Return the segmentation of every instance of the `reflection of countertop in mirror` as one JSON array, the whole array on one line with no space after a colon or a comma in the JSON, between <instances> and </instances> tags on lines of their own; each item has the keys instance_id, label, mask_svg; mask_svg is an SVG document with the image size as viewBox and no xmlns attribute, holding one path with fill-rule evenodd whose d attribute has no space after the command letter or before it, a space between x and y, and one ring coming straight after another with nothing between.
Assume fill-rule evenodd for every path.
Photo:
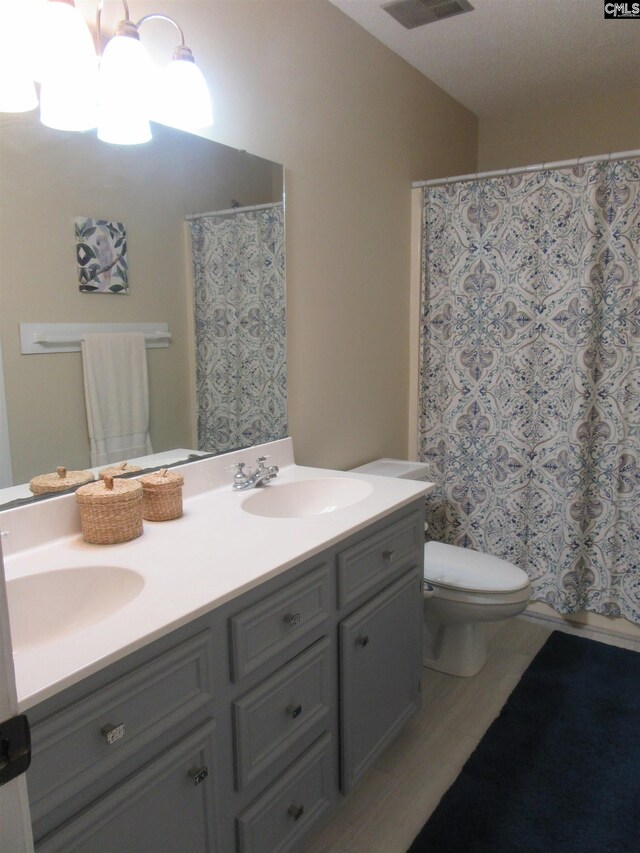
<instances>
[{"instance_id":1,"label":"reflection of countertop in mirror","mask_svg":"<svg viewBox=\"0 0 640 853\"><path fill-rule=\"evenodd\" d=\"M79 535L79 518L73 494L0 513L0 525L10 533L5 539L5 572L8 581L47 570L103 566L133 570L144 578L144 588L124 606L97 622L45 643L25 647L14 654L20 710L24 710L94 672L264 582L392 512L422 497L432 486L428 483L295 466L291 439L284 440L200 461L177 469L185 476L184 517L168 522L146 523L143 536L130 542L111 546L89 546ZM315 497L316 487L336 488L335 480L359 481L366 485L351 488L339 483L337 508L300 517L270 517L243 510L243 504L258 495L257 489L234 493L229 465L240 460L252 466L261 453L281 469L277 479L261 491L297 488L305 481L316 480L312 488L303 487L301 492ZM340 500L354 501L340 506Z\"/></svg>"},{"instance_id":2,"label":"reflection of countertop in mirror","mask_svg":"<svg viewBox=\"0 0 640 853\"><path fill-rule=\"evenodd\" d=\"M175 449L125 460L128 464L137 465L144 469L170 465L187 459L191 454L200 455L206 455L204 452L182 448ZM17 500L34 497L27 483L0 489L0 507L4 504ZM85 469L92 471L97 479L100 471L108 465L102 465L97 467ZM42 472L43 474L52 472Z\"/></svg>"}]
</instances>

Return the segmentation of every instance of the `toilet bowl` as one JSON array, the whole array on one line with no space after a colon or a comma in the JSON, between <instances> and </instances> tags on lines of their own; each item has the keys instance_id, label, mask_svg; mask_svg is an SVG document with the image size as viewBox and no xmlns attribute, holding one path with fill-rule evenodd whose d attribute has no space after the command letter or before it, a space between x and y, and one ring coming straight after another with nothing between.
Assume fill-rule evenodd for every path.
<instances>
[{"instance_id":1,"label":"toilet bowl","mask_svg":"<svg viewBox=\"0 0 640 853\"><path fill-rule=\"evenodd\" d=\"M452 675L468 677L480 671L486 661L485 624L514 617L526 609L531 593L531 586L527 574L514 565L497 557L468 549L436 542L428 542L424 548L424 600L423 665Z\"/></svg>"},{"instance_id":2,"label":"toilet bowl","mask_svg":"<svg viewBox=\"0 0 640 853\"><path fill-rule=\"evenodd\" d=\"M424 601L423 666L453 675L466 677L474 675L482 669L486 660L486 624L514 617L525 610L530 598L531 588L527 574L513 564L492 555L437 542L428 542L424 548ZM380 459L352 470L382 476L393 476L419 480L429 480L429 464L392 459Z\"/></svg>"}]
</instances>

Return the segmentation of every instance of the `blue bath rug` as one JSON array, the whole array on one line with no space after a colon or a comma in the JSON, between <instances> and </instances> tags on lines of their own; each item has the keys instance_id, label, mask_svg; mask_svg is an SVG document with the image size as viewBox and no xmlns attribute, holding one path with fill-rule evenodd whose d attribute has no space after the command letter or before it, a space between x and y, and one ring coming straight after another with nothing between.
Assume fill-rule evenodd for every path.
<instances>
[{"instance_id":1,"label":"blue bath rug","mask_svg":"<svg viewBox=\"0 0 640 853\"><path fill-rule=\"evenodd\" d=\"M499 714L409 849L409 853L628 853L640 851L640 653L554 631L534 659Z\"/></svg>"}]
</instances>

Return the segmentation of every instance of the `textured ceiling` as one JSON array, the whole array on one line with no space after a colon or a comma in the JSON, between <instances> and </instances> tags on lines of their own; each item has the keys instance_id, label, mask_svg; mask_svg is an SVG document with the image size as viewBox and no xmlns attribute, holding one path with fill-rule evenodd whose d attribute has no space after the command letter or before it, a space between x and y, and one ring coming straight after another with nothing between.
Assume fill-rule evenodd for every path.
<instances>
[{"instance_id":1,"label":"textured ceiling","mask_svg":"<svg viewBox=\"0 0 640 853\"><path fill-rule=\"evenodd\" d=\"M380 7L389 0L330 0L334 5L481 118L544 102L559 102L575 97L605 94L613 89L640 87L640 20L603 20L603 0L471 0L473 11L408 31Z\"/></svg>"}]
</instances>

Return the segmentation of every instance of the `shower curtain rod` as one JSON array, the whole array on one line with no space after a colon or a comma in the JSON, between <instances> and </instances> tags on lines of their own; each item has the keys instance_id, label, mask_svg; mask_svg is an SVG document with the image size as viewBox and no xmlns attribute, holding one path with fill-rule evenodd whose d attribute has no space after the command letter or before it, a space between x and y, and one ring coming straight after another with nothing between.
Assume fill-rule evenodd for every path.
<instances>
[{"instance_id":1,"label":"shower curtain rod","mask_svg":"<svg viewBox=\"0 0 640 853\"><path fill-rule=\"evenodd\" d=\"M223 210L205 212L198 214L192 214L185 216L185 220L188 221L206 216L223 215L227 215L242 212L249 212L267 209L282 206L284 202L275 202L265 204L250 206L235 207Z\"/></svg>"},{"instance_id":2,"label":"shower curtain rod","mask_svg":"<svg viewBox=\"0 0 640 853\"><path fill-rule=\"evenodd\" d=\"M640 156L640 149L587 157L580 157L563 161L547 162L521 167L516 167L500 170L474 173L444 178L412 182L412 188L418 188L438 186L456 182L462 182L494 177L498 177L527 172L533 172L551 168L555 169L587 163L602 162L613 160L627 159Z\"/></svg>"}]
</instances>

